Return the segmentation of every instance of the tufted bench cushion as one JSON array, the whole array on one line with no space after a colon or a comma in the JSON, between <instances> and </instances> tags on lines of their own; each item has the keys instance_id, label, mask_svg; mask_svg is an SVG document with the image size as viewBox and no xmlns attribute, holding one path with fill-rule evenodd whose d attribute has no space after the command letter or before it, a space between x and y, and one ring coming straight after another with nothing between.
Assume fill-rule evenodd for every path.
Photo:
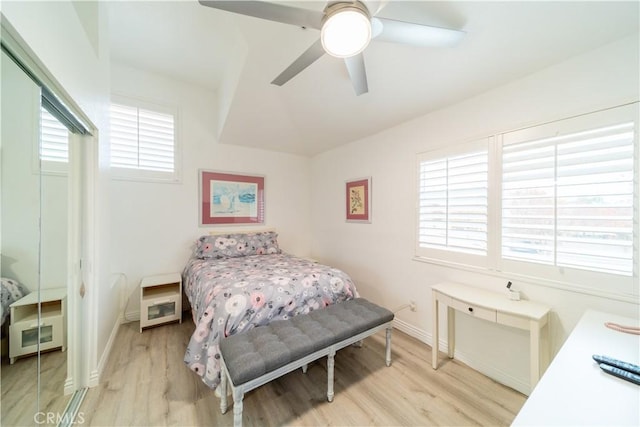
<instances>
[{"instance_id":1,"label":"tufted bench cushion","mask_svg":"<svg viewBox=\"0 0 640 427\"><path fill-rule=\"evenodd\" d=\"M241 426L244 393L300 367L305 371L307 364L327 355L327 399L333 401L334 358L336 351L361 340L381 330L386 329L386 363L388 367L391 362L390 345L393 313L362 298L356 298L285 320L281 320L224 338L220 342L220 352L222 357L221 384L221 410L224 414L227 408L226 389L228 382L232 389L234 404L234 426Z\"/></svg>"},{"instance_id":2,"label":"tufted bench cushion","mask_svg":"<svg viewBox=\"0 0 640 427\"><path fill-rule=\"evenodd\" d=\"M293 361L367 330L393 320L393 313L362 298L358 298L329 306L324 309L313 311L306 315L295 316L290 319L274 321L267 325L257 327L242 333L224 338L220 342L220 347L232 384L238 385L277 369Z\"/></svg>"}]
</instances>

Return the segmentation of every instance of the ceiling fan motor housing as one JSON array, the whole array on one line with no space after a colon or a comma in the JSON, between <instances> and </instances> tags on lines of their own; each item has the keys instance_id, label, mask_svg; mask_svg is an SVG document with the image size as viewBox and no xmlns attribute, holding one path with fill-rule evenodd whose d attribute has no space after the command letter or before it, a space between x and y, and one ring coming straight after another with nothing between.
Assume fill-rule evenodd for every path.
<instances>
[{"instance_id":1,"label":"ceiling fan motor housing","mask_svg":"<svg viewBox=\"0 0 640 427\"><path fill-rule=\"evenodd\" d=\"M329 1L322 12L326 15L325 16L322 22L323 25L327 18L339 10L341 10L344 8L354 8L364 13L367 17L371 18L370 13L368 9L365 4L361 1L356 0L354 1Z\"/></svg>"},{"instance_id":2,"label":"ceiling fan motor housing","mask_svg":"<svg viewBox=\"0 0 640 427\"><path fill-rule=\"evenodd\" d=\"M321 39L324 50L330 55L341 58L347 58L361 53L368 45L371 39L371 16L367 7L360 1L351 1L349 2L334 2L327 5L324 10L324 16L322 20Z\"/></svg>"}]
</instances>

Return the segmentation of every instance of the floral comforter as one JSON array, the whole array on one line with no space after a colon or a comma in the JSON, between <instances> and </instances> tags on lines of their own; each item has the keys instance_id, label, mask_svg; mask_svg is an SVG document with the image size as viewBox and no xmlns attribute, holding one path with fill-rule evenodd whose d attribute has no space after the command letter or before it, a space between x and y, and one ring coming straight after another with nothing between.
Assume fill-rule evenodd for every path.
<instances>
[{"instance_id":1,"label":"floral comforter","mask_svg":"<svg viewBox=\"0 0 640 427\"><path fill-rule=\"evenodd\" d=\"M17 281L12 279L2 277L0 280L0 314L1 320L0 325L3 325L8 317L10 312L10 305L31 292L23 285Z\"/></svg>"},{"instance_id":2,"label":"floral comforter","mask_svg":"<svg viewBox=\"0 0 640 427\"><path fill-rule=\"evenodd\" d=\"M220 381L220 367L219 340L224 337L268 323L273 320L284 319L328 306L358 296L354 283L347 274L337 269L286 254L272 254L220 259L190 259L183 272L184 289L192 308L192 314L196 329L190 340L184 360L188 367L200 376L208 386L215 389Z\"/></svg>"}]
</instances>

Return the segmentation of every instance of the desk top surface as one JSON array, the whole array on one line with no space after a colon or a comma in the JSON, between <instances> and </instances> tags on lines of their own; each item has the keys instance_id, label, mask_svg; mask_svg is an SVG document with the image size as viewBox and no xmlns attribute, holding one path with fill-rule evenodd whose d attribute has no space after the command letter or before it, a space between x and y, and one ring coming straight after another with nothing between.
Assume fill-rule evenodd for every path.
<instances>
[{"instance_id":1,"label":"desk top surface","mask_svg":"<svg viewBox=\"0 0 640 427\"><path fill-rule=\"evenodd\" d=\"M507 291L500 293L491 291L484 289L458 283L450 282L444 282L432 286L432 289L450 297L476 305L506 313L522 316L538 320L544 317L550 311L550 307L542 304L525 300L514 301L509 299Z\"/></svg>"},{"instance_id":2,"label":"desk top surface","mask_svg":"<svg viewBox=\"0 0 640 427\"><path fill-rule=\"evenodd\" d=\"M605 322L612 322L627 326L638 326L640 320L591 310L587 310L564 344L517 416L512 425L519 426L531 425L542 426L554 425L559 426L605 426L640 425L640 386L605 373L592 358L593 354L605 355L635 364L640 364L640 336L616 331L603 326Z\"/></svg>"}]
</instances>

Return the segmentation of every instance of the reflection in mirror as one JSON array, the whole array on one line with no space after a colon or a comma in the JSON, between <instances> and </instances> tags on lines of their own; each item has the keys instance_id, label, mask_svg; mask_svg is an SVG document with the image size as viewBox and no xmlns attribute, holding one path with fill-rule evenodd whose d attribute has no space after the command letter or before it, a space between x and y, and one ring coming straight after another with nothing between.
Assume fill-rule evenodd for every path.
<instances>
[{"instance_id":1,"label":"reflection in mirror","mask_svg":"<svg viewBox=\"0 0 640 427\"><path fill-rule=\"evenodd\" d=\"M2 327L2 368L0 375L2 394L2 425L23 425L46 424L37 419L41 413L63 413L68 397L62 394L66 375L66 351L67 221L67 177L62 169L47 167L52 160L41 161L40 149L41 131L41 89L3 52L2 57L2 129L0 145L1 177L1 227ZM67 137L69 132L53 123L54 135L58 139ZM53 139L44 114L42 140Z\"/></svg>"}]
</instances>

